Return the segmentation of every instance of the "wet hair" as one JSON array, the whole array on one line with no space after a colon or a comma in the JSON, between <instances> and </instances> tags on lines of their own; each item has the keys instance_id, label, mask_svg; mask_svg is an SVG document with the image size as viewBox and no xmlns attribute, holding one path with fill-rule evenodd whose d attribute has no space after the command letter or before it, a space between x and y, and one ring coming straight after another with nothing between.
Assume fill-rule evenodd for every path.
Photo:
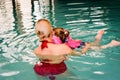
<instances>
[{"instance_id":1,"label":"wet hair","mask_svg":"<svg viewBox=\"0 0 120 80\"><path fill-rule=\"evenodd\" d=\"M54 31L54 35L58 37L59 37L63 44L64 43L66 42L66 38L69 36L70 32L62 28L54 28L53 31Z\"/></svg>"},{"instance_id":2,"label":"wet hair","mask_svg":"<svg viewBox=\"0 0 120 80\"><path fill-rule=\"evenodd\" d=\"M36 23L36 24L42 21L44 21L51 25L50 21L46 19L39 19Z\"/></svg>"},{"instance_id":3,"label":"wet hair","mask_svg":"<svg viewBox=\"0 0 120 80\"><path fill-rule=\"evenodd\" d=\"M50 37L51 33L52 35L52 30L51 23L46 19L40 19L36 22L35 27L35 31L37 35L40 39L40 41L44 41L44 38L49 37ZM40 25L40 21L41 23L42 21L48 23L46 24L50 25L50 27L46 26L48 27L42 26Z\"/></svg>"}]
</instances>

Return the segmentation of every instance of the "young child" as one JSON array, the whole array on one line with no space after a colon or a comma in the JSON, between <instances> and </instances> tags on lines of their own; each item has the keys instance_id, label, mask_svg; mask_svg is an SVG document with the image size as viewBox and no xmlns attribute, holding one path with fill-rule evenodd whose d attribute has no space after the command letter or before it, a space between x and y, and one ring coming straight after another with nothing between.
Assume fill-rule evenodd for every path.
<instances>
[{"instance_id":1,"label":"young child","mask_svg":"<svg viewBox=\"0 0 120 80\"><path fill-rule=\"evenodd\" d=\"M54 33L53 39L54 43L58 44L65 43L70 47L73 48L71 49L82 47L80 46L85 46L85 42L82 42L82 40L76 40L72 39L72 38L69 34L71 33L67 30L62 29L64 28L54 28L53 31L54 31L53 35Z\"/></svg>"},{"instance_id":2,"label":"young child","mask_svg":"<svg viewBox=\"0 0 120 80\"><path fill-rule=\"evenodd\" d=\"M65 43L66 44L73 49L75 48L84 47L82 49L82 53L86 53L88 49L95 49L93 50L100 49L104 49L108 47L119 46L120 46L120 42L115 40L112 40L109 44L103 45L101 45L99 44L104 33L104 30L100 30L96 36L95 35L95 40L96 41L92 42L87 43L89 42L84 42L81 40L76 40L72 39L71 35L70 37L70 32L69 31L62 28L54 28L53 31L54 31L53 35L54 33L53 39L54 43L58 44Z\"/></svg>"}]
</instances>

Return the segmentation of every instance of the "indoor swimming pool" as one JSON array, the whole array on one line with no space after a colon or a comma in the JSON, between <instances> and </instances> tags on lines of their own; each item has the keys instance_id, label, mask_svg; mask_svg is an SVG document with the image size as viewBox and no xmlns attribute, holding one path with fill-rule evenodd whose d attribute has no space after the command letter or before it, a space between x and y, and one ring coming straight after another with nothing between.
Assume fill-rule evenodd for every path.
<instances>
[{"instance_id":1,"label":"indoor swimming pool","mask_svg":"<svg viewBox=\"0 0 120 80\"><path fill-rule=\"evenodd\" d=\"M86 42L90 42L94 41L94 37L97 33L99 30L103 29L105 30L105 34L103 36L100 44L103 45L108 43L112 40L115 40L120 41L120 0L33 0L31 3L31 0L1 0L0 3L0 80L37 80L36 74L34 72L33 67L36 62L38 59L34 54L33 52L34 48L38 46L39 42L37 36L35 35L34 28L35 23L38 19L43 18L50 20L50 21L54 27L61 27L66 29L70 31L70 35L75 39L80 39ZM85 55L81 56L68 56L69 60L67 61L66 62L68 69L72 74L72 77L71 75L67 76L61 76L56 79L57 80L120 80L120 46L116 46L118 47L113 47L101 50L89 50ZM80 51L80 48L76 50ZM42 79L45 80L47 79Z\"/></svg>"}]
</instances>

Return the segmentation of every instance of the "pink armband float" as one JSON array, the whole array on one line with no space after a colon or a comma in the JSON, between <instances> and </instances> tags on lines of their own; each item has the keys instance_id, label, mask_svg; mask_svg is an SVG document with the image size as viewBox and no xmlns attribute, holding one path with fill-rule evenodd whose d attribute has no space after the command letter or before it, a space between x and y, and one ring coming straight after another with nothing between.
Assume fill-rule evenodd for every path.
<instances>
[{"instance_id":1,"label":"pink armband float","mask_svg":"<svg viewBox=\"0 0 120 80\"><path fill-rule=\"evenodd\" d=\"M80 46L81 40L76 40L72 39L69 35L68 38L66 39L68 39L66 43L69 47L74 48L78 48Z\"/></svg>"},{"instance_id":2,"label":"pink armband float","mask_svg":"<svg viewBox=\"0 0 120 80\"><path fill-rule=\"evenodd\" d=\"M72 39L69 35L66 39L66 45L67 45L72 48L76 48L80 47L80 45L82 41L80 40L76 40ZM52 37L54 43L57 44L62 44L62 42L59 37L55 36Z\"/></svg>"},{"instance_id":3,"label":"pink armband float","mask_svg":"<svg viewBox=\"0 0 120 80\"><path fill-rule=\"evenodd\" d=\"M55 44L62 44L62 42L59 37L55 36L53 36L52 39Z\"/></svg>"}]
</instances>

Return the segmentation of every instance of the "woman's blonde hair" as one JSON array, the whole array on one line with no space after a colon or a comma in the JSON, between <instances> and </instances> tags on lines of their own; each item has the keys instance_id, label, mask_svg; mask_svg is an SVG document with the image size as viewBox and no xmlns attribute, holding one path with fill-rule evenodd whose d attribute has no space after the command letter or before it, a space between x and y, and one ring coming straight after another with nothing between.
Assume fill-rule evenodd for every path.
<instances>
[{"instance_id":1,"label":"woman's blonde hair","mask_svg":"<svg viewBox=\"0 0 120 80\"><path fill-rule=\"evenodd\" d=\"M40 19L36 22L35 27L35 31L37 35L40 39L40 41L44 41L44 38L49 37L50 37L51 33L52 35L52 30L51 23L46 19Z\"/></svg>"}]
</instances>

